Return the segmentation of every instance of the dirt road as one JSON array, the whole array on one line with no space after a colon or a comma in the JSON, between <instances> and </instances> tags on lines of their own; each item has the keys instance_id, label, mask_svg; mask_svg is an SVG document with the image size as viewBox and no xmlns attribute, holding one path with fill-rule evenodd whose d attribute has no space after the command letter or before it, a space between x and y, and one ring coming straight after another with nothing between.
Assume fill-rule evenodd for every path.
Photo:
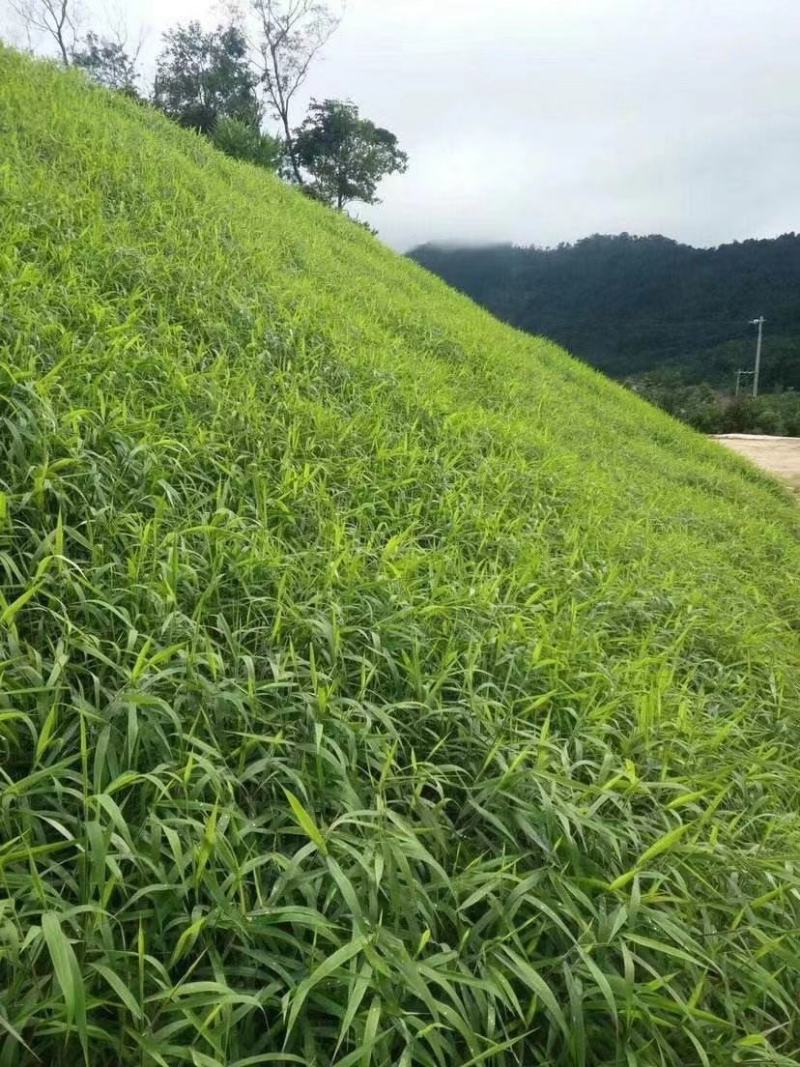
<instances>
[{"instance_id":1,"label":"dirt road","mask_svg":"<svg viewBox=\"0 0 800 1067\"><path fill-rule=\"evenodd\" d=\"M745 456L757 465L787 482L800 493L800 438L741 434L713 435L720 443Z\"/></svg>"}]
</instances>

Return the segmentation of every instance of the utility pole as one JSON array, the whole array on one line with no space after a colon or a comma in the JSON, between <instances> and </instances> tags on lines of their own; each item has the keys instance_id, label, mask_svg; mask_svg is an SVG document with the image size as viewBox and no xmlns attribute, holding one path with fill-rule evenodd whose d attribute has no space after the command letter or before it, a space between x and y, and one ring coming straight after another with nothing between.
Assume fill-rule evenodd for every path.
<instances>
[{"instance_id":1,"label":"utility pole","mask_svg":"<svg viewBox=\"0 0 800 1067\"><path fill-rule=\"evenodd\" d=\"M758 395L759 378L762 342L762 337L763 325L766 320L762 314L758 319L750 320L750 324L757 325L758 329L753 384L753 389L752 394L754 398Z\"/></svg>"}]
</instances>

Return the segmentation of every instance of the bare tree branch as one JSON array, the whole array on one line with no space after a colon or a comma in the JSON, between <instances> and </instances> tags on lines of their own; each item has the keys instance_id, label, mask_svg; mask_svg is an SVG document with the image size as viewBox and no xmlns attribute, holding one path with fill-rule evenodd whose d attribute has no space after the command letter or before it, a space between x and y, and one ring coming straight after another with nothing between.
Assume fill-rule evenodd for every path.
<instances>
[{"instance_id":1,"label":"bare tree branch","mask_svg":"<svg viewBox=\"0 0 800 1067\"><path fill-rule=\"evenodd\" d=\"M256 60L260 79L269 109L282 126L291 170L298 184L304 184L295 150L290 118L291 103L295 95L305 81L313 61L338 27L339 20L321 0L251 0L251 7L257 18L260 37L256 49Z\"/></svg>"},{"instance_id":2,"label":"bare tree branch","mask_svg":"<svg viewBox=\"0 0 800 1067\"><path fill-rule=\"evenodd\" d=\"M9 5L21 19L30 42L31 31L36 30L50 36L57 46L64 66L70 66L70 54L76 38L76 29L74 19L74 11L70 0L9 0Z\"/></svg>"},{"instance_id":3,"label":"bare tree branch","mask_svg":"<svg viewBox=\"0 0 800 1067\"><path fill-rule=\"evenodd\" d=\"M106 5L106 18L109 30L107 38L130 56L131 63L136 66L148 35L148 30L140 25L135 36L135 44L130 44L130 30L125 9L124 0L115 0L115 2Z\"/></svg>"}]
</instances>

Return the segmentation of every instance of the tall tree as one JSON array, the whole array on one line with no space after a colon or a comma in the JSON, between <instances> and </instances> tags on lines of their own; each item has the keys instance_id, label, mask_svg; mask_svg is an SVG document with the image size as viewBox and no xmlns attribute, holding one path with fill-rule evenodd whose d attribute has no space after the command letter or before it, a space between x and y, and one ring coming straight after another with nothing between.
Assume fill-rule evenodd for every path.
<instances>
[{"instance_id":1,"label":"tall tree","mask_svg":"<svg viewBox=\"0 0 800 1067\"><path fill-rule=\"evenodd\" d=\"M304 181L297 157L291 125L291 107L296 94L305 81L313 61L338 26L339 20L321 0L250 0L257 20L259 37L256 52L259 76L269 109L275 119L280 122L284 134L286 154L292 179L302 185Z\"/></svg>"},{"instance_id":2,"label":"tall tree","mask_svg":"<svg viewBox=\"0 0 800 1067\"><path fill-rule=\"evenodd\" d=\"M224 117L237 119L258 129L262 112L256 94L257 78L248 63L246 39L241 29L233 23L205 33L198 22L193 21L184 26L178 26L164 34L165 45L157 60L157 70L154 87L154 103L182 125L210 135L218 119Z\"/></svg>"},{"instance_id":3,"label":"tall tree","mask_svg":"<svg viewBox=\"0 0 800 1067\"><path fill-rule=\"evenodd\" d=\"M64 66L70 66L70 55L76 39L74 0L9 0L10 7L20 18L30 41L33 31L42 33L51 38L57 47Z\"/></svg>"},{"instance_id":4,"label":"tall tree","mask_svg":"<svg viewBox=\"0 0 800 1067\"><path fill-rule=\"evenodd\" d=\"M378 182L388 174L406 171L408 157L399 147L397 137L388 130L360 117L358 108L354 103L328 99L322 102L312 100L306 120L295 132L294 147L298 164L312 177L311 189L315 196L342 211L349 202L358 201L368 204L379 203L376 193Z\"/></svg>"},{"instance_id":5,"label":"tall tree","mask_svg":"<svg viewBox=\"0 0 800 1067\"><path fill-rule=\"evenodd\" d=\"M72 52L72 61L74 65L85 70L92 79L105 87L137 96L136 84L138 77L136 66L138 55L138 48L132 56L127 52L123 41L102 37L89 30L80 46Z\"/></svg>"}]
</instances>

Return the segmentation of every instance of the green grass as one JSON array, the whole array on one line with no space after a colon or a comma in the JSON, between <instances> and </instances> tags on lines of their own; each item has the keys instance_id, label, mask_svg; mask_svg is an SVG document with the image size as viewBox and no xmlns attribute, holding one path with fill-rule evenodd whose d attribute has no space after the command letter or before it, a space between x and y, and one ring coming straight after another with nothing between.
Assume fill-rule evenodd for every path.
<instances>
[{"instance_id":1,"label":"green grass","mask_svg":"<svg viewBox=\"0 0 800 1067\"><path fill-rule=\"evenodd\" d=\"M781 487L546 343L509 330L353 225L136 105L8 51L0 51L0 672L0 1067L34 1064L104 1067L247 1067L268 1063L352 1067L800 1063L800 518Z\"/></svg>"}]
</instances>

